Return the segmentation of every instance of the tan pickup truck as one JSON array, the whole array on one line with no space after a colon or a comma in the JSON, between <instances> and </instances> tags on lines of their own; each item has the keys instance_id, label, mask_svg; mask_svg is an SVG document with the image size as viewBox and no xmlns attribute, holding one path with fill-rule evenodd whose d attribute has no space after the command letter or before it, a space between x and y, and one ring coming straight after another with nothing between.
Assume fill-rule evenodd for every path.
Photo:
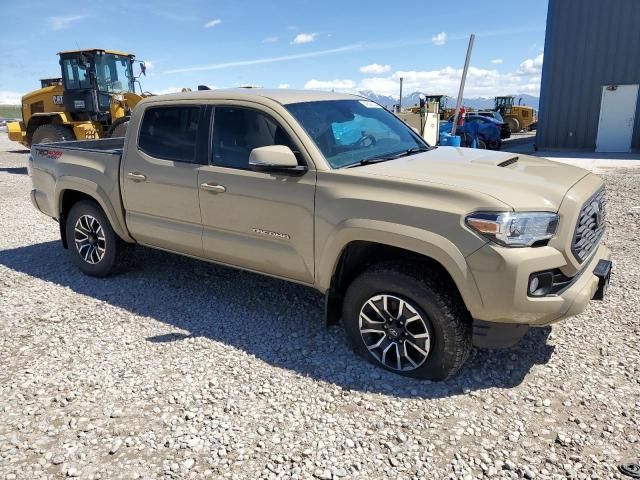
<instances>
[{"instance_id":1,"label":"tan pickup truck","mask_svg":"<svg viewBox=\"0 0 640 480\"><path fill-rule=\"evenodd\" d=\"M429 146L408 126L378 104L354 95L290 90L236 89L185 93L147 98L136 107L125 138L34 145L28 167L33 182L32 201L36 208L59 222L62 243L79 269L90 276L110 275L135 243L306 284L326 294L326 322L341 320L355 350L372 362L402 375L445 380L462 367L472 346L495 347L514 345L530 327L544 326L583 311L590 299L604 297L611 271L610 252L601 242L605 224L604 186L600 178L579 168L528 156L467 149Z\"/></svg>"}]
</instances>

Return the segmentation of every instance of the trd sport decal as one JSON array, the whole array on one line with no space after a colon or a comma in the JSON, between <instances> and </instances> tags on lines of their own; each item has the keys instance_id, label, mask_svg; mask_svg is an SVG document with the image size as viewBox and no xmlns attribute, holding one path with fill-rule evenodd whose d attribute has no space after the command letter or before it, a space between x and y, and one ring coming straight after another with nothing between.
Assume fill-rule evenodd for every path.
<instances>
[{"instance_id":1,"label":"trd sport decal","mask_svg":"<svg viewBox=\"0 0 640 480\"><path fill-rule=\"evenodd\" d=\"M59 158L63 155L63 152L58 150L45 149L41 148L36 148L36 151L39 155L55 160Z\"/></svg>"}]
</instances>

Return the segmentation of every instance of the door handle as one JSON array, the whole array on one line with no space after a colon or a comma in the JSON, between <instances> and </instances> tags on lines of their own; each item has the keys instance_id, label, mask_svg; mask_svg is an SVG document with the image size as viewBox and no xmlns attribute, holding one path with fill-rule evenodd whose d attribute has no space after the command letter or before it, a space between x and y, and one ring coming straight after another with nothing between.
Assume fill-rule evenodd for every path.
<instances>
[{"instance_id":1,"label":"door handle","mask_svg":"<svg viewBox=\"0 0 640 480\"><path fill-rule=\"evenodd\" d=\"M204 183L200 185L200 189L205 190L214 193L223 193L227 190L224 186L216 184L206 183Z\"/></svg>"},{"instance_id":2,"label":"door handle","mask_svg":"<svg viewBox=\"0 0 640 480\"><path fill-rule=\"evenodd\" d=\"M147 177L145 175L138 172L129 172L127 175L127 177L137 182L145 181Z\"/></svg>"}]
</instances>

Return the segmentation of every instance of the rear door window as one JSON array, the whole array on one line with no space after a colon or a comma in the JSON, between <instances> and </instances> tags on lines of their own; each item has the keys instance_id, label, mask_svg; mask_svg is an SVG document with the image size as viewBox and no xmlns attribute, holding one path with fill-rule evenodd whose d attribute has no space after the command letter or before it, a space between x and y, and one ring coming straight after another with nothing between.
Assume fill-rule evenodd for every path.
<instances>
[{"instance_id":1,"label":"rear door window","mask_svg":"<svg viewBox=\"0 0 640 480\"><path fill-rule=\"evenodd\" d=\"M189 163L197 163L196 156L196 148L200 111L200 106L172 106L168 107L154 107L146 109L141 125L138 142L139 148L148 155L163 159Z\"/></svg>"}]
</instances>

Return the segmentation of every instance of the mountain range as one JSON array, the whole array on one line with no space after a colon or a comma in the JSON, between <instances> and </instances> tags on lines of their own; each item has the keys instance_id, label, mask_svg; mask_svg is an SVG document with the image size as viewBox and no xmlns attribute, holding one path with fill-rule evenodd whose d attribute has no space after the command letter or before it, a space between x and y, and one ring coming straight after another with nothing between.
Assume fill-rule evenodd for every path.
<instances>
[{"instance_id":1,"label":"mountain range","mask_svg":"<svg viewBox=\"0 0 640 480\"><path fill-rule=\"evenodd\" d=\"M482 97L468 98L464 97L462 102L464 106L472 108L477 110L490 109L494 107L494 97ZM389 108L398 103L398 99L391 96L377 94L377 93L370 90L364 90L357 93L374 101L384 106ZM539 97L526 94L512 94L515 98L516 104L520 98L522 103L520 104L530 106L537 110L539 102ZM422 92L414 92L408 95L403 95L402 104L403 107L409 107L419 104L419 98ZM451 97L447 97L446 107L455 107L456 98Z\"/></svg>"}]
</instances>

